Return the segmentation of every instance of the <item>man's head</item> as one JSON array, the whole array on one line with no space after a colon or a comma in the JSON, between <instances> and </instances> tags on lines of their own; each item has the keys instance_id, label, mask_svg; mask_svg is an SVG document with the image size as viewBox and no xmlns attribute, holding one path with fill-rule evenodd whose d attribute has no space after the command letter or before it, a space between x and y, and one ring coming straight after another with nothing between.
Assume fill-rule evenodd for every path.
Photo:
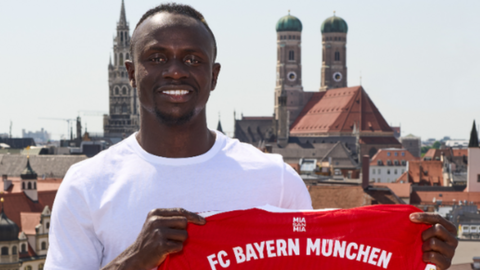
<instances>
[{"instance_id":1,"label":"man's head","mask_svg":"<svg viewBox=\"0 0 480 270\"><path fill-rule=\"evenodd\" d=\"M214 36L200 13L189 6L174 4L166 4L147 11L135 28L132 38L131 45L132 61L126 61L126 65L132 86L137 88L141 107L142 121L146 121L145 117L155 118L158 122L171 126L177 126L196 120L205 121L205 107L210 92L215 88L220 67L215 61L216 55L216 44Z\"/></svg>"}]
</instances>

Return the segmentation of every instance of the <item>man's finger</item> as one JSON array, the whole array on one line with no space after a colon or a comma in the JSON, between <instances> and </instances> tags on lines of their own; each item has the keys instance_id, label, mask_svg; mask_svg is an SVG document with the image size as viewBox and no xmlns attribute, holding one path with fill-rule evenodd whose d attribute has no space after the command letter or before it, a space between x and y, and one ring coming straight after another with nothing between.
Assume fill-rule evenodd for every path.
<instances>
[{"instance_id":1,"label":"man's finger","mask_svg":"<svg viewBox=\"0 0 480 270\"><path fill-rule=\"evenodd\" d=\"M432 263L436 265L437 269L438 270L446 270L451 264L451 260L450 260L441 254L440 254L436 252L427 252L423 254L423 261L427 263Z\"/></svg>"},{"instance_id":2,"label":"man's finger","mask_svg":"<svg viewBox=\"0 0 480 270\"><path fill-rule=\"evenodd\" d=\"M417 212L418 213L414 213L410 214L410 218L412 222L429 224L433 225L438 223L444 226L450 233L455 234L456 234L456 229L454 225L453 224L442 217L436 214Z\"/></svg>"},{"instance_id":3,"label":"man's finger","mask_svg":"<svg viewBox=\"0 0 480 270\"><path fill-rule=\"evenodd\" d=\"M444 241L449 245L454 248L456 248L458 244L458 240L450 232L446 230L444 226L440 224L435 224L435 225L428 229L422 232L422 240L425 241L430 238L435 238L433 237L440 239Z\"/></svg>"},{"instance_id":4,"label":"man's finger","mask_svg":"<svg viewBox=\"0 0 480 270\"><path fill-rule=\"evenodd\" d=\"M425 240L422 246L422 249L424 253L433 251L439 253L443 255L447 258L453 258L455 252L455 248L453 246L449 245L446 243L435 237Z\"/></svg>"},{"instance_id":5,"label":"man's finger","mask_svg":"<svg viewBox=\"0 0 480 270\"><path fill-rule=\"evenodd\" d=\"M197 214L192 212L190 212L181 208L174 208L170 209L156 209L152 210L149 212L148 217L155 216L183 216L187 218L187 221L198 225L204 225L206 222L205 218L204 218Z\"/></svg>"},{"instance_id":6,"label":"man's finger","mask_svg":"<svg viewBox=\"0 0 480 270\"><path fill-rule=\"evenodd\" d=\"M183 242L188 238L188 234L187 231L183 230L172 229L168 228L165 228L161 230L162 237L167 240L169 240L167 242L173 241L176 242Z\"/></svg>"},{"instance_id":7,"label":"man's finger","mask_svg":"<svg viewBox=\"0 0 480 270\"><path fill-rule=\"evenodd\" d=\"M174 217L167 216L169 217L161 216L153 216L149 218L150 223L151 222L150 226L155 228L156 227L165 227L177 229L186 229L188 221L186 217L182 216L172 216Z\"/></svg>"}]
</instances>

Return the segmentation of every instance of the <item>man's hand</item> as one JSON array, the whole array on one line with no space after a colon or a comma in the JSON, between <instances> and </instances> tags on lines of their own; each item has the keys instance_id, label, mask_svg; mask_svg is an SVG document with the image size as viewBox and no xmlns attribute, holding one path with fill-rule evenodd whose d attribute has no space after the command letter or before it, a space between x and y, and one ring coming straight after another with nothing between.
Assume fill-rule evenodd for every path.
<instances>
[{"instance_id":1,"label":"man's hand","mask_svg":"<svg viewBox=\"0 0 480 270\"><path fill-rule=\"evenodd\" d=\"M439 215L420 212L418 213L412 213L410 216L411 221L417 223L424 223L434 225L422 233L422 238L424 242L422 248L424 253L423 256L423 260L428 263L434 263L438 269L447 269L450 265L455 252L455 248L458 246L458 241L455 236L456 234L456 229L454 225L440 216Z\"/></svg>"},{"instance_id":2,"label":"man's hand","mask_svg":"<svg viewBox=\"0 0 480 270\"><path fill-rule=\"evenodd\" d=\"M183 249L183 243L187 238L187 223L189 222L200 225L204 225L206 221L203 217L183 209L155 209L150 211L144 224L142 229L135 242L110 263L102 269L104 270L111 269L142 269L149 270L158 266L164 261L168 254L179 252Z\"/></svg>"}]
</instances>

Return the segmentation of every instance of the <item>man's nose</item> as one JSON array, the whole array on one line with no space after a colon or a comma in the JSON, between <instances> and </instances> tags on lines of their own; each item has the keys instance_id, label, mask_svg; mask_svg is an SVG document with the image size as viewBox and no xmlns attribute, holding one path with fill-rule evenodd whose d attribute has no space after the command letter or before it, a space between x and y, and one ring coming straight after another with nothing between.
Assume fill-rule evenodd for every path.
<instances>
[{"instance_id":1,"label":"man's nose","mask_svg":"<svg viewBox=\"0 0 480 270\"><path fill-rule=\"evenodd\" d=\"M164 78L167 78L176 80L186 78L190 75L189 74L187 68L187 67L183 62L183 61L175 59L171 59L167 64L162 74Z\"/></svg>"}]
</instances>

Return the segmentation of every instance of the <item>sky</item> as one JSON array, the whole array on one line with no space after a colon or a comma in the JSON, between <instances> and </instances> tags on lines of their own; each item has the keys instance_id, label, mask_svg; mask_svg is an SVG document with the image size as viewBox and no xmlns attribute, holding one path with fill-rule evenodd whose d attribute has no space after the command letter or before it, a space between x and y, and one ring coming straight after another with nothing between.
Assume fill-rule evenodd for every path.
<instances>
[{"instance_id":1,"label":"sky","mask_svg":"<svg viewBox=\"0 0 480 270\"><path fill-rule=\"evenodd\" d=\"M189 4L203 13L217 40L218 52L217 60L222 66L217 87L211 94L207 107L208 126L215 130L219 118L227 134L233 133L234 111L240 116L271 116L273 112L276 65L276 38L275 25L280 18L288 14L288 10L302 22L302 78L304 91L318 91L320 86L321 50L321 23L336 11L336 15L344 19L348 25L347 52L348 86L362 85L389 124L402 127L402 135L413 134L425 140L429 138L439 139L445 137L468 139L474 118L480 121L480 88L478 82L480 71L480 1L370 1L276 0L262 1L188 0L181 3ZM13 137L21 137L23 129L35 131L45 128L55 140L67 135L67 120L81 115L83 127L87 126L89 132L103 132L103 119L100 114L108 111L108 60L113 51L113 38L120 13L121 0L89 0L75 1L53 0L26 0L22 1L0 1L0 75L0 133L8 133L11 121ZM162 2L149 0L125 0L126 13L131 32L143 13Z\"/></svg>"}]
</instances>

